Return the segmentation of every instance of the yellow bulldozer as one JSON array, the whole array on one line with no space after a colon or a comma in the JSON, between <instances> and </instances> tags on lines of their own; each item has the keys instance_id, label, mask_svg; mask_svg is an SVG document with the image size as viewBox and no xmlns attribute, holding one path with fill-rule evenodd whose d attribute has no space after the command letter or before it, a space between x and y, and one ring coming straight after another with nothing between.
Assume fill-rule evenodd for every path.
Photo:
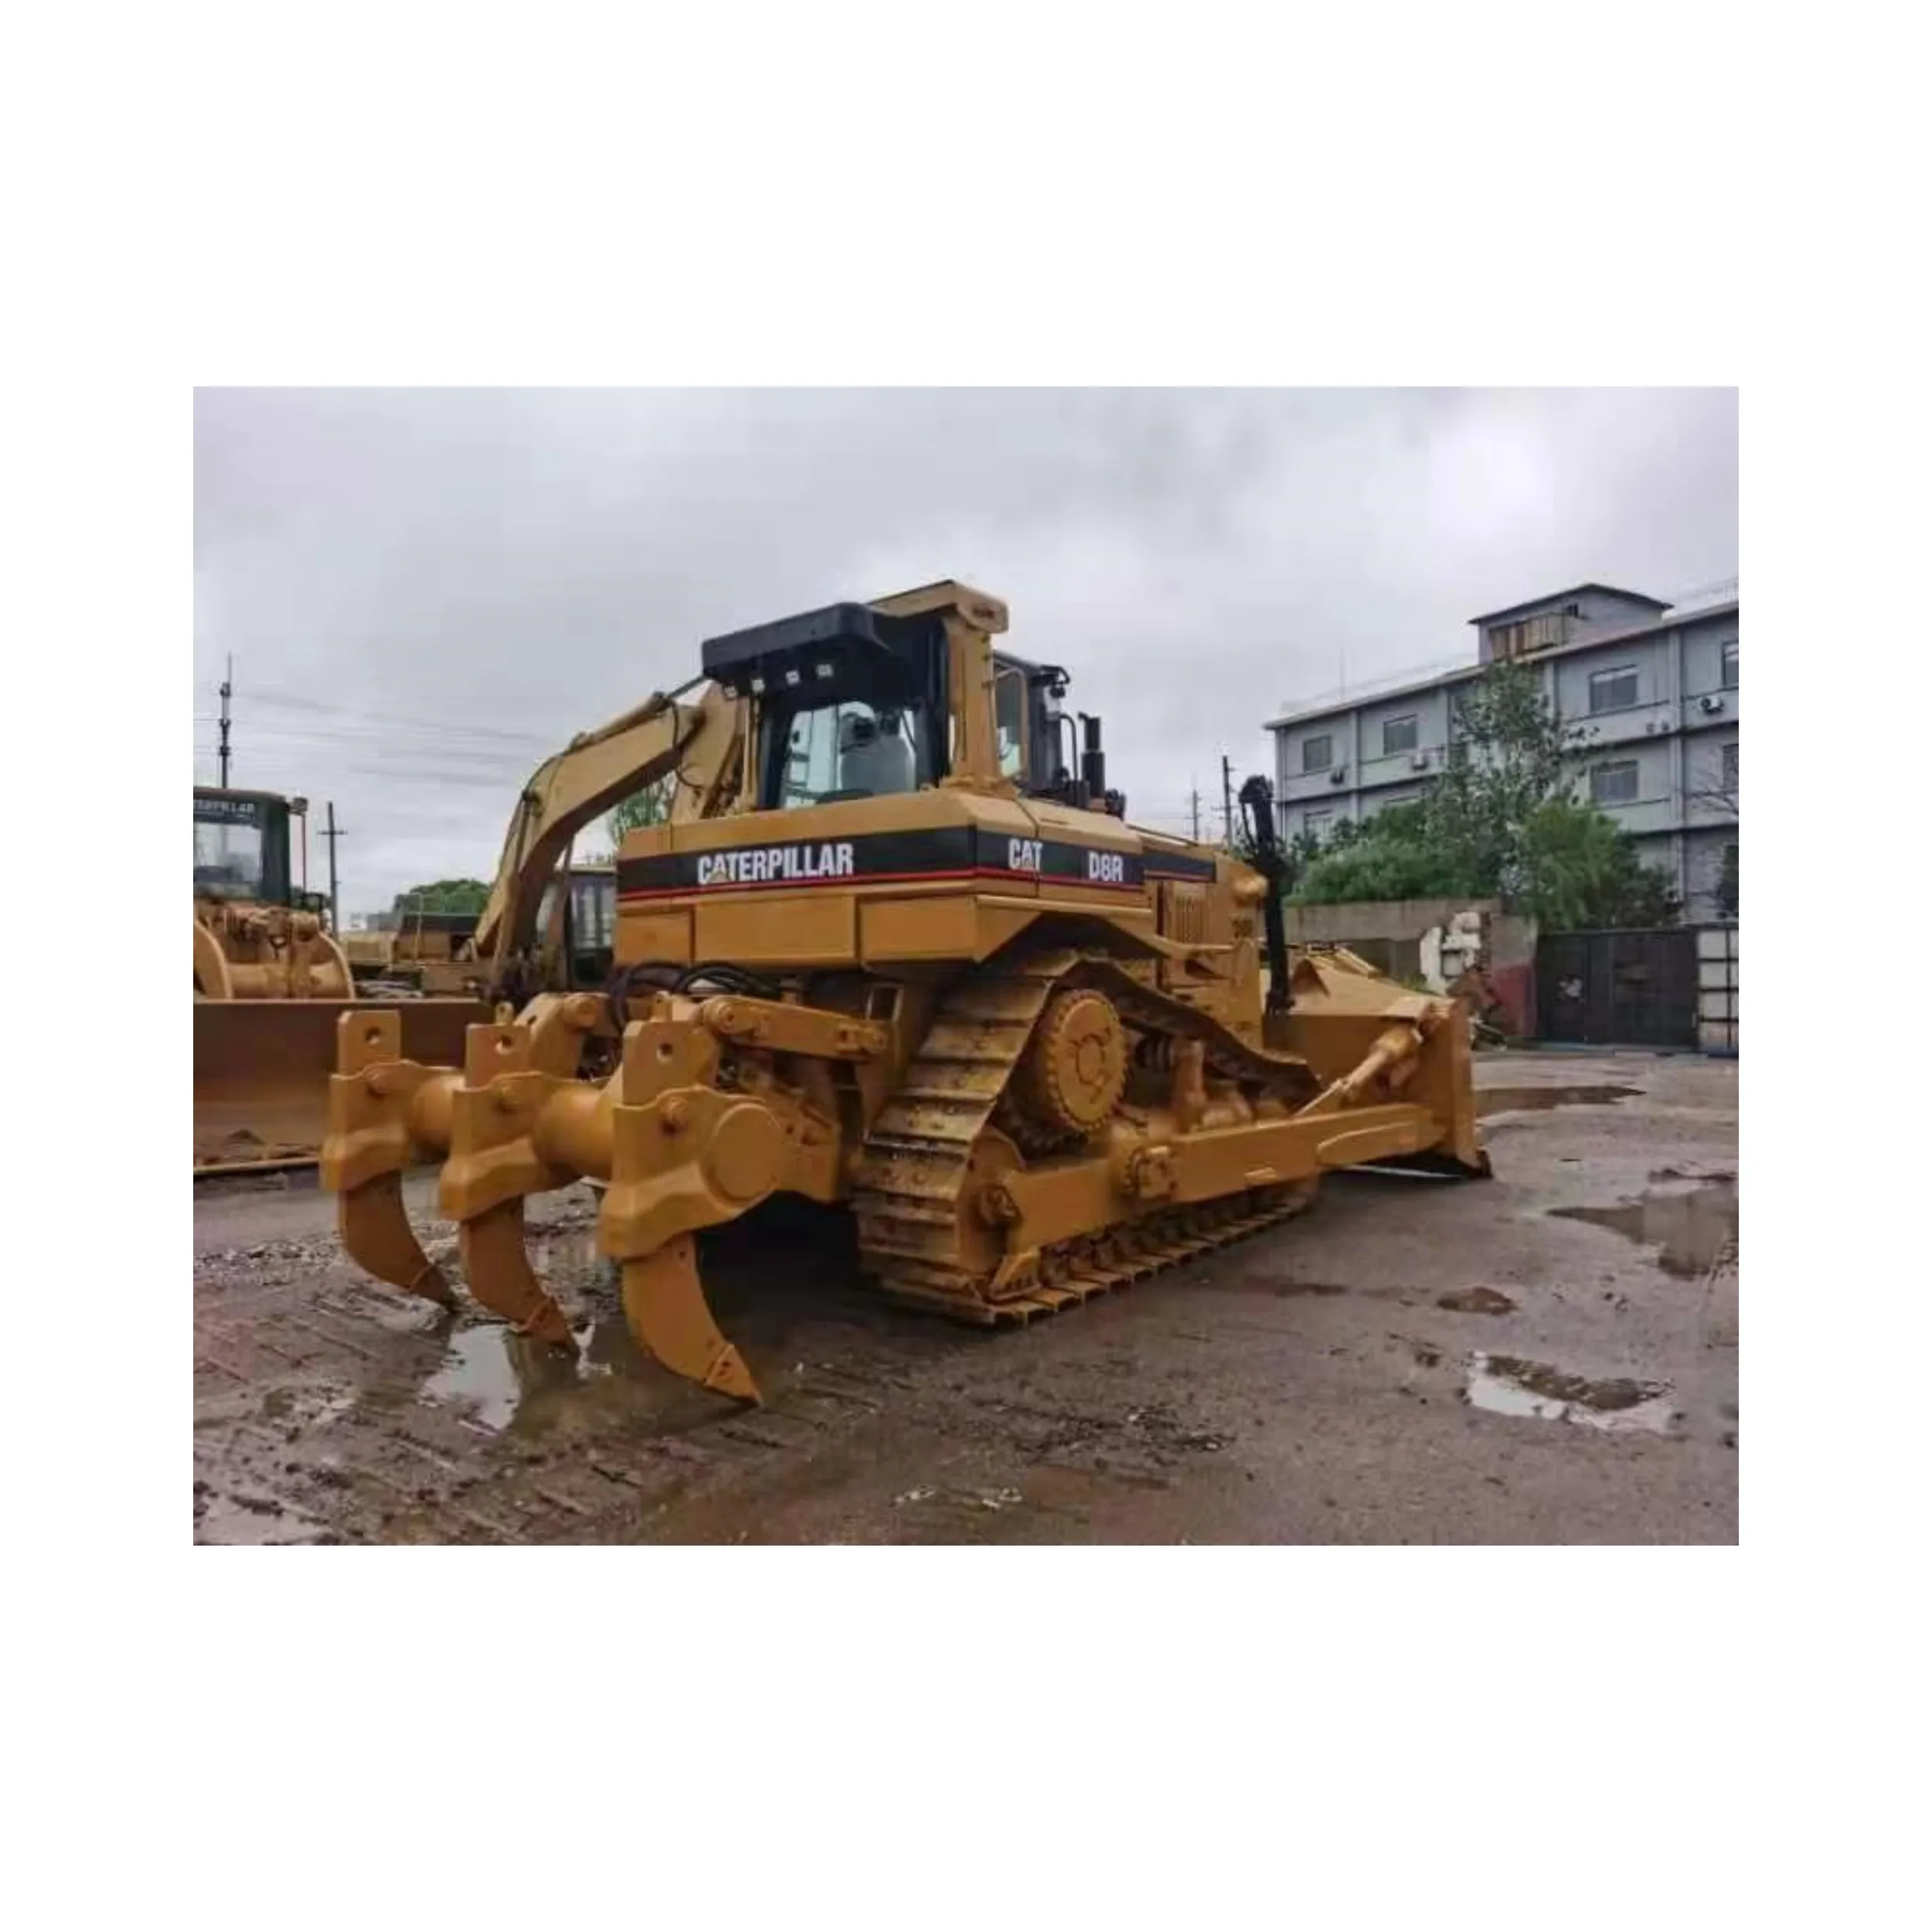
<instances>
[{"instance_id":1,"label":"yellow bulldozer","mask_svg":"<svg viewBox=\"0 0 1932 1932\"><path fill-rule=\"evenodd\" d=\"M366 935L329 934L315 900L291 886L289 821L301 802L274 793L195 787L195 1170L196 1176L315 1165L325 1135L328 1077L335 1063L338 1023L344 1015L379 1011L410 1056L434 1063L461 1059L468 1028L544 990L562 992L604 985L614 953L614 876L610 867L570 863L575 835L625 797L674 776L694 732L712 729L717 710L660 694L571 742L539 767L517 796L487 904L461 934Z\"/></svg>"},{"instance_id":2,"label":"yellow bulldozer","mask_svg":"<svg viewBox=\"0 0 1932 1932\"><path fill-rule=\"evenodd\" d=\"M1107 781L1100 719L1063 709L1067 673L995 649L1009 617L998 599L949 581L867 604L845 603L706 642L700 698L669 707L680 746L670 818L626 835L617 856L617 974L606 995L539 993L517 1015L469 1027L460 1059L439 1066L406 1053L393 1013L342 1018L321 1164L346 1250L373 1276L451 1308L457 1298L404 1216L403 1174L434 1161L470 1293L518 1331L568 1350L573 1333L524 1247L525 1199L584 1178L600 1187L597 1245L618 1267L627 1323L640 1345L677 1372L733 1397L758 1399L752 1369L717 1328L702 1289L695 1237L785 1193L842 1207L854 1218L864 1273L884 1294L979 1325L1028 1321L1298 1213L1331 1168L1390 1163L1470 1175L1488 1171L1475 1121L1467 1019L1454 1002L1408 992L1343 953L1288 953L1277 890L1282 866L1266 781L1250 780L1242 798L1258 869L1223 852L1134 828Z\"/></svg>"}]
</instances>

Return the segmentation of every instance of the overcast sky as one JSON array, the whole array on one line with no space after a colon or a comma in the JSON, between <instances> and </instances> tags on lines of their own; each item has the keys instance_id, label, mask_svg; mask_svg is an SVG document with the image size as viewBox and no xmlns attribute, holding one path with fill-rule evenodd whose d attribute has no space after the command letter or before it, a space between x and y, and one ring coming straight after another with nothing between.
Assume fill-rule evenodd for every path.
<instances>
[{"instance_id":1,"label":"overcast sky","mask_svg":"<svg viewBox=\"0 0 1932 1932\"><path fill-rule=\"evenodd\" d=\"M1589 580L1679 600L1737 570L1737 406L1735 391L201 391L196 400L195 776L212 784L222 659L234 656L233 783L335 801L345 914L385 905L399 889L442 876L488 876L522 781L569 736L695 673L702 638L761 621L953 576L1008 600L1015 651L1067 666L1078 706L1105 717L1110 775L1138 821L1185 831L1192 786L1219 817L1220 753L1242 774L1271 767L1263 723L1290 700L1473 654L1471 615ZM311 838L310 883L325 882L322 848Z\"/></svg>"}]
</instances>

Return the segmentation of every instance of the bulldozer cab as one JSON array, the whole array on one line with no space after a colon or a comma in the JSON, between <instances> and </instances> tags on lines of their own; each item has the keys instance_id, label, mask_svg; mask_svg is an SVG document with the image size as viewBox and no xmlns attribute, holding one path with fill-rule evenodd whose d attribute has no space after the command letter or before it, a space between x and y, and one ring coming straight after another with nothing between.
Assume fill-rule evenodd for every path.
<instances>
[{"instance_id":1,"label":"bulldozer cab","mask_svg":"<svg viewBox=\"0 0 1932 1932\"><path fill-rule=\"evenodd\" d=\"M198 787L194 788L194 896L286 906L293 905L290 864L290 800L277 794Z\"/></svg>"},{"instance_id":2,"label":"bulldozer cab","mask_svg":"<svg viewBox=\"0 0 1932 1932\"><path fill-rule=\"evenodd\" d=\"M995 600L949 583L873 604L844 604L706 641L702 648L702 669L730 698L749 700L756 721L750 737L753 808L782 810L902 794L949 783L1121 814L1125 801L1106 790L1099 719L1060 709L1070 682L1065 671L989 650L991 634L1005 628L1005 611Z\"/></svg>"}]
</instances>

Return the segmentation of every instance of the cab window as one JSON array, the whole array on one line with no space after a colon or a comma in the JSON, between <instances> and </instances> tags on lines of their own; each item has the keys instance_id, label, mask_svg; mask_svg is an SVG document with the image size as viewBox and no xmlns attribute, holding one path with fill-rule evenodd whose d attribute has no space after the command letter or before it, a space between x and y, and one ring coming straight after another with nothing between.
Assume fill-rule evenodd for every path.
<instances>
[{"instance_id":1,"label":"cab window","mask_svg":"<svg viewBox=\"0 0 1932 1932\"><path fill-rule=\"evenodd\" d=\"M998 667L995 672L995 719L1000 775L1023 783L1026 774L1025 753L1028 692L1024 673L1014 667Z\"/></svg>"},{"instance_id":2,"label":"cab window","mask_svg":"<svg viewBox=\"0 0 1932 1932\"><path fill-rule=\"evenodd\" d=\"M862 700L843 700L794 712L778 723L784 734L775 804L782 809L846 799L891 795L916 791L930 767L930 753L924 740L923 713L916 708L874 705Z\"/></svg>"}]
</instances>

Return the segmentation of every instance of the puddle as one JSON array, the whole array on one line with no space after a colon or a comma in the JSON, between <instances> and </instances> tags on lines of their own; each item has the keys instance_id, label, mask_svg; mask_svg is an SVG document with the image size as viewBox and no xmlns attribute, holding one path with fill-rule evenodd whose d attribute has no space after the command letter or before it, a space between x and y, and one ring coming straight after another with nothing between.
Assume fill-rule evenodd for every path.
<instances>
[{"instance_id":1,"label":"puddle","mask_svg":"<svg viewBox=\"0 0 1932 1932\"><path fill-rule=\"evenodd\" d=\"M1624 1378L1587 1379L1523 1359L1474 1353L1464 1398L1472 1406L1502 1415L1563 1421L1607 1430L1668 1434L1673 1424L1669 1385Z\"/></svg>"},{"instance_id":2,"label":"puddle","mask_svg":"<svg viewBox=\"0 0 1932 1932\"><path fill-rule=\"evenodd\" d=\"M474 1426L489 1434L541 1430L576 1417L587 1420L616 1403L628 1415L648 1414L659 1420L667 1399L689 1386L643 1355L621 1313L586 1321L575 1329L576 1353L517 1334L507 1326L489 1322L463 1329L451 1336L441 1365L421 1386L421 1400L461 1411Z\"/></svg>"},{"instance_id":3,"label":"puddle","mask_svg":"<svg viewBox=\"0 0 1932 1932\"><path fill-rule=\"evenodd\" d=\"M1638 1243L1657 1247L1655 1264L1666 1273L1682 1277L1702 1277L1723 1262L1735 1263L1739 1229L1738 1184L1733 1178L1705 1180L1686 1189L1651 1189L1637 1199L1609 1207L1587 1206L1551 1209L1552 1215L1608 1228Z\"/></svg>"},{"instance_id":4,"label":"puddle","mask_svg":"<svg viewBox=\"0 0 1932 1932\"><path fill-rule=\"evenodd\" d=\"M517 1338L506 1328L486 1325L461 1331L451 1337L441 1366L423 1384L422 1397L432 1403L464 1409L481 1427L495 1433L512 1422L523 1398L523 1384L517 1370Z\"/></svg>"},{"instance_id":5,"label":"puddle","mask_svg":"<svg viewBox=\"0 0 1932 1932\"><path fill-rule=\"evenodd\" d=\"M1543 1111L1566 1106L1602 1105L1641 1094L1641 1088L1621 1083L1579 1086L1537 1086L1478 1090L1476 1097L1477 1115L1484 1117L1505 1112Z\"/></svg>"},{"instance_id":6,"label":"puddle","mask_svg":"<svg viewBox=\"0 0 1932 1932\"><path fill-rule=\"evenodd\" d=\"M1498 1290L1486 1286L1473 1286L1437 1297L1436 1306L1452 1311L1498 1315L1513 1311L1518 1304L1512 1298Z\"/></svg>"},{"instance_id":7,"label":"puddle","mask_svg":"<svg viewBox=\"0 0 1932 1932\"><path fill-rule=\"evenodd\" d=\"M603 1300L614 1271L611 1264L597 1252L594 1225L567 1226L550 1232L533 1228L529 1245L533 1270L573 1316L577 1353L519 1335L509 1328L491 1322L461 1328L451 1334L443 1360L419 1392L426 1402L461 1410L475 1427L493 1434L555 1410L590 1382L608 1376L638 1358L621 1314L597 1318L583 1308L588 1292Z\"/></svg>"}]
</instances>

